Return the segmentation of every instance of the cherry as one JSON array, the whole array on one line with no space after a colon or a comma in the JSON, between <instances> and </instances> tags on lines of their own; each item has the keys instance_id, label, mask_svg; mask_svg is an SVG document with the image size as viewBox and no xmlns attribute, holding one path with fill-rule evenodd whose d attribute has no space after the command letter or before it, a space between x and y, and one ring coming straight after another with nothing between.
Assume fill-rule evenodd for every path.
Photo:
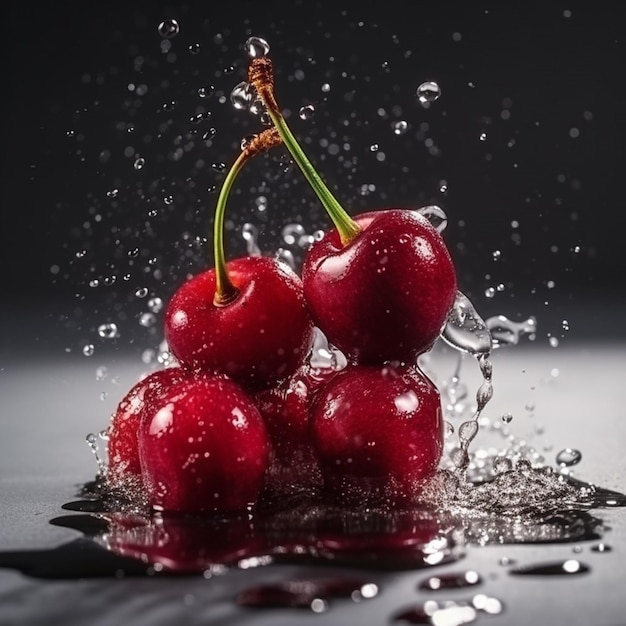
<instances>
[{"instance_id":1,"label":"cherry","mask_svg":"<svg viewBox=\"0 0 626 626\"><path fill-rule=\"evenodd\" d=\"M278 461L286 462L301 450L310 446L309 427L309 408L311 396L311 389L307 374L307 366L302 366L291 376L283 380L277 386L258 392L254 397L266 425L272 446L273 455Z\"/></svg>"},{"instance_id":2,"label":"cherry","mask_svg":"<svg viewBox=\"0 0 626 626\"><path fill-rule=\"evenodd\" d=\"M165 369L155 371L149 374L133 385L116 407L107 430L107 482L114 487L120 487L133 481L140 482L141 472L137 438L137 433L143 414L149 414L155 404L167 393L172 385L186 378L190 375L179 367L170 367Z\"/></svg>"},{"instance_id":3,"label":"cherry","mask_svg":"<svg viewBox=\"0 0 626 626\"><path fill-rule=\"evenodd\" d=\"M415 366L369 366L357 365L347 367L333 378L316 399L311 418L312 433L314 446L328 491L348 500L355 496L360 500L365 492L372 496L401 501L419 496L420 483L434 474L440 461L443 449L443 423L440 396L434 384Z\"/></svg>"},{"instance_id":4,"label":"cherry","mask_svg":"<svg viewBox=\"0 0 626 626\"><path fill-rule=\"evenodd\" d=\"M165 337L171 351L181 364L190 369L225 373L248 389L259 389L271 386L294 371L309 351L312 339L313 325L304 300L301 280L291 268L275 259L262 256L236 259L226 263L224 257L223 228L226 200L236 177L245 163L256 154L277 144L281 140L273 130L263 132L247 144L226 177L217 202L214 226L215 267L190 278L173 295L165 311Z\"/></svg>"},{"instance_id":5,"label":"cherry","mask_svg":"<svg viewBox=\"0 0 626 626\"><path fill-rule=\"evenodd\" d=\"M267 431L259 411L249 395L238 385L224 376L199 374L172 386L151 413L143 416L138 435L141 469L151 505L156 509L175 512L230 511L241 511L254 504L258 499L268 464L269 446Z\"/></svg>"},{"instance_id":6,"label":"cherry","mask_svg":"<svg viewBox=\"0 0 626 626\"><path fill-rule=\"evenodd\" d=\"M305 295L314 320L336 346L360 363L379 364L393 360L415 363L418 355L429 349L440 334L456 295L456 280L454 267L448 251L440 235L427 219L416 212L403 209L391 209L361 214L354 220L362 232L343 246L338 230L333 229L320 241L314 243L304 260L302 275Z\"/></svg>"},{"instance_id":7,"label":"cherry","mask_svg":"<svg viewBox=\"0 0 626 626\"><path fill-rule=\"evenodd\" d=\"M304 294L314 321L333 343L353 361L368 364L380 364L393 359L415 364L418 355L429 349L440 333L452 308L457 291L456 275L450 254L439 232L423 217L416 212L405 209L391 209L369 212L352 219L341 206L322 180L306 156L283 118L273 92L273 70L269 57L252 58L249 67L249 81L255 88L285 145L318 196L335 226L322 240L313 244L304 259L302 273Z\"/></svg>"}]
</instances>

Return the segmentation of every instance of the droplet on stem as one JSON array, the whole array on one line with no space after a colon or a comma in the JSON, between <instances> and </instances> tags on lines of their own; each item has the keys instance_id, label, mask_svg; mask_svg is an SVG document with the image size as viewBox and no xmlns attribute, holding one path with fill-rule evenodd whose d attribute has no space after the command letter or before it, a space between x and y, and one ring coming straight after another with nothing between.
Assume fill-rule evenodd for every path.
<instances>
[{"instance_id":1,"label":"droplet on stem","mask_svg":"<svg viewBox=\"0 0 626 626\"><path fill-rule=\"evenodd\" d=\"M252 58L257 58L266 56L270 52L270 47L267 41L259 37L254 36L247 39L245 43L245 48L248 54Z\"/></svg>"}]
</instances>

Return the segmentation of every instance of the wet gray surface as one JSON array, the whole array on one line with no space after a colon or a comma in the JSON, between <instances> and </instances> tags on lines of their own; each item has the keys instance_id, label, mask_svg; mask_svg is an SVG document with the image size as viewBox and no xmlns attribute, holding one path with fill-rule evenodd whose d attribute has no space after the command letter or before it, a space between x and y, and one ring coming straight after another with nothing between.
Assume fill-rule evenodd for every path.
<instances>
[{"instance_id":1,"label":"wet gray surface","mask_svg":"<svg viewBox=\"0 0 626 626\"><path fill-rule=\"evenodd\" d=\"M199 575L176 578L118 578L51 580L23 574L10 568L0 569L0 624L170 624L176 621L187 624L387 624L398 611L427 600L469 600L477 592L500 599L504 609L499 616L479 615L477 622L512 625L533 623L615 625L624 623L622 598L626 567L626 509L607 509L594 511L609 527L601 540L613 549L602 554L591 550L598 540L570 544L469 547L461 561L424 570L393 572L361 571L323 566L268 566L206 579ZM0 372L1 418L3 432L0 441L0 553L50 550L81 539L81 532L49 524L51 519L66 514L61 505L75 499L79 487L95 475L95 461L85 442L85 434L104 428L117 401L143 370L136 357L83 357L71 352L51 356L4 361ZM526 437L552 461L562 447L580 448L583 459L573 470L576 477L620 492L626 489L626 457L623 453L626 431L623 398L623 374L626 369L626 344L563 343L557 350L530 343L494 353L494 397L485 414L494 417L510 411L514 416L511 428L515 436ZM342 599L333 600L322 615L301 609L259 610L237 608L233 601L237 592L261 582L332 574L360 575L380 586L378 597L358 603ZM506 557L520 565L576 558L590 567L590 572L579 576L513 577L500 561ZM475 569L484 579L480 587L436 592L418 591L418 583L432 574ZM500 437L481 430L475 443L480 446L504 445ZM461 373L471 388L477 381L474 362L467 362ZM444 356L436 364L445 378L452 362ZM96 368L107 365L107 377L97 381Z\"/></svg>"}]
</instances>

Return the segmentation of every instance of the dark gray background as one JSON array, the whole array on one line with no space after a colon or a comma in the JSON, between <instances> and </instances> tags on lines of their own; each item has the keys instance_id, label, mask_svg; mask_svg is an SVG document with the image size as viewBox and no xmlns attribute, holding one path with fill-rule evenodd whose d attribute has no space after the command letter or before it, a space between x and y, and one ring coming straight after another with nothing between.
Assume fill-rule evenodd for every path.
<instances>
[{"instance_id":1,"label":"dark gray background","mask_svg":"<svg viewBox=\"0 0 626 626\"><path fill-rule=\"evenodd\" d=\"M113 315L121 326L142 312L134 291L143 287L165 299L186 274L212 263L211 248L188 243L209 233L214 202L223 175L210 165L233 160L240 138L259 129L257 119L217 100L245 77L246 57L241 45L250 34L266 37L272 47L281 105L292 112L292 128L350 213L377 207L440 204L450 216L446 237L457 263L460 285L486 315L504 313L516 319L536 315L545 334L562 335L561 320L568 319L572 333L612 337L624 312L622 239L626 220L621 189L624 131L623 41L619 3L545 4L420 3L414 7L394 0L385 3L257 2L118 2L10 3L5 13L2 41L2 221L0 245L4 314L31 308L47 314L38 322L66 338L87 337L102 318ZM229 216L237 230L248 219L261 227L260 246L268 254L280 247L280 227L288 221L300 221L312 229L329 225L327 218L293 166L286 169L282 149L263 157L240 178ZM425 80L439 81L443 96L427 110L417 103L414 90ZM162 52L157 26L164 18L178 18L182 30L171 41L171 57ZM254 211L262 180L269 203L265 216ZM317 109L313 120L299 120L296 110L311 102ZM244 253L244 242L235 229L227 254ZM147 160L143 170L135 171L128 147ZM390 125L401 119L409 124L406 134L395 136ZM215 86L212 98L199 98L199 87ZM492 300L484 297L485 288L505 286ZM212 127L217 132L210 148L201 136ZM213 117L198 124L189 119L207 110ZM128 84L148 86L145 96L129 90ZM386 159L378 161L370 145L378 144ZM429 137L438 150L433 156L424 142ZM339 154L330 153L324 142L340 146ZM171 158L177 148L184 149L180 161ZM444 195L438 190L443 179L449 187ZM362 185L376 186L363 196ZM304 80L293 79L303 69Z\"/></svg>"},{"instance_id":2,"label":"dark gray background","mask_svg":"<svg viewBox=\"0 0 626 626\"><path fill-rule=\"evenodd\" d=\"M185 274L212 263L209 247L188 243L208 233L220 175L210 164L232 161L240 138L259 128L253 117L217 101L246 75L242 42L252 33L270 40L281 103L321 172L350 212L393 205L441 204L451 219L445 235L457 263L460 285L485 317L502 312L515 319L538 316L537 341L494 353L494 397L487 412L493 420L511 411L514 431L550 456L567 446L583 451L575 476L624 492L624 323L622 154L625 135L621 3L550 4L412 3L389 0L376 4L329 2L116 2L10 3L4 9L2 38L2 98L0 372L0 550L50 550L80 538L80 532L50 524L97 469L84 437L104 427L122 395L147 367L138 356L160 341L160 323L148 329L137 322L148 300L135 295L140 288L165 300ZM376 573L382 594L369 604L338 603L327 615L237 610L232 595L252 583L320 572L267 567L217 578L46 581L5 567L0 572L0 624L234 624L384 624L397 608L427 598L417 587L426 572ZM610 528L603 539L613 550L593 553L590 544L471 548L460 567L479 571L486 581L479 591L501 599L506 609L499 618L480 617L481 623L621 624L626 522L623 508L598 513ZM230 210L229 256L246 251L238 229L248 220L262 227L259 244L269 254L280 245L280 227L300 219L310 230L329 223L294 167L286 169L280 151L253 164L242 176ZM577 557L592 568L588 576L513 579L499 562L505 557L520 564ZM427 110L416 103L415 88L426 79L440 82L442 97ZM171 41L171 55L163 54L157 25L170 16L180 20L181 33ZM117 341L99 338L97 326L114 321L121 331ZM478 386L478 371L470 362L462 374L471 394ZM253 209L263 180L269 210L262 216ZM300 120L294 112L309 102L317 107L313 120ZM134 170L129 147L147 159L143 170ZM407 120L409 131L396 137L390 126L396 120ZM217 94L203 101L197 91L212 84ZM211 110L211 119L195 125L189 118ZM211 126L217 130L211 147L201 137ZM483 292L502 283L505 289L489 300ZM129 83L148 87L144 96L128 89ZM481 431L476 444L489 445L489 432ZM429 137L440 151L433 156L424 144ZM81 354L88 344L95 346L92 359ZM340 146L339 154L330 153L324 142ZM548 334L560 340L558 348L549 347ZM369 195L360 195L362 185L376 186ZM378 162L372 143L387 156ZM180 161L170 156L183 147Z\"/></svg>"}]
</instances>

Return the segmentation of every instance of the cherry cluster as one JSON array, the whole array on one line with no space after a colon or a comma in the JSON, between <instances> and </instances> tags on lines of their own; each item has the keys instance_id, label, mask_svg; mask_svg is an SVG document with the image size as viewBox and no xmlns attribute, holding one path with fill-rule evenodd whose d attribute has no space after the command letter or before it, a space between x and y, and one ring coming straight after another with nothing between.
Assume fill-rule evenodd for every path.
<instances>
[{"instance_id":1,"label":"cherry cluster","mask_svg":"<svg viewBox=\"0 0 626 626\"><path fill-rule=\"evenodd\" d=\"M133 482L142 485L153 509L179 512L240 511L289 489L315 488L344 502L367 493L398 499L413 498L423 481L436 473L443 449L443 421L438 389L418 367L418 357L430 349L441 332L453 304L457 288L454 264L439 231L417 211L396 208L375 210L350 218L313 168L287 125L276 102L271 60L264 54L251 58L248 79L256 98L261 101L272 124L245 146L226 177L217 204L214 223L215 267L191 277L174 293L165 311L164 334L176 365L149 374L130 389L113 414L108 431L108 482L115 487ZM334 225L306 252L300 275L275 257L253 256L224 261L223 224L226 200L239 171L252 156L283 143L324 205ZM345 357L340 367L317 368L311 358L315 337L324 337L330 348Z\"/></svg>"}]
</instances>

